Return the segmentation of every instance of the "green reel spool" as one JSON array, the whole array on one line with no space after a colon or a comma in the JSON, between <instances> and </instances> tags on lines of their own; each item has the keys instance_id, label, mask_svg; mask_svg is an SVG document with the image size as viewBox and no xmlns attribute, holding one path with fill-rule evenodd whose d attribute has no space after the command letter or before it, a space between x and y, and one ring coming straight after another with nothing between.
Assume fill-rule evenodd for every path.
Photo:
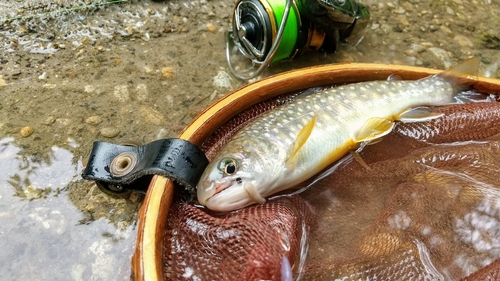
<instances>
[{"instance_id":1,"label":"green reel spool","mask_svg":"<svg viewBox=\"0 0 500 281\"><path fill-rule=\"evenodd\" d=\"M287 44L279 44L274 57L271 62L275 62L292 57L297 50L295 47L297 42L299 31L301 25L300 14L297 7L293 1L290 0L292 8L290 10L287 18L284 17L285 11L285 7L283 1L277 0L263 0L270 6L273 12L274 18L276 23L276 27L280 27L283 23L283 19L285 18L284 29L280 42L287 42Z\"/></svg>"},{"instance_id":2,"label":"green reel spool","mask_svg":"<svg viewBox=\"0 0 500 281\"><path fill-rule=\"evenodd\" d=\"M226 51L228 63L233 75L240 79L246 80L257 76L273 62L291 57L294 52L298 34L301 23L300 18L300 14L293 0L286 0L286 2L278 0L239 0L235 7L233 21L233 29L228 32L227 44ZM234 43L245 57L251 60L253 65L258 65L258 69L253 73L246 75L235 70L231 62L230 55L231 46L230 42ZM281 44L282 40L287 44Z\"/></svg>"},{"instance_id":3,"label":"green reel spool","mask_svg":"<svg viewBox=\"0 0 500 281\"><path fill-rule=\"evenodd\" d=\"M339 42L349 36L356 26L361 27L367 26L356 22L366 22L369 18L369 13L365 6L358 4L353 0L239 0L236 4L233 15L233 26L227 33L226 48L226 55L229 67L234 76L243 80L251 79L261 74L271 63L294 57L301 54L308 49L318 49L322 47L327 52L334 52ZM254 71L240 71L240 67L233 65L231 57L235 54L241 54L252 63L251 69L258 68Z\"/></svg>"}]
</instances>

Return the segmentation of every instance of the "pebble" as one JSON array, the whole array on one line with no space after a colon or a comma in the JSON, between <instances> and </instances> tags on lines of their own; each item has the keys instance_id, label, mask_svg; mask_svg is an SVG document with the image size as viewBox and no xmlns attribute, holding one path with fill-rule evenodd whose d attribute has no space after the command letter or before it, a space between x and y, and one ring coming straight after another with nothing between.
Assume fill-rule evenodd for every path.
<instances>
[{"instance_id":1,"label":"pebble","mask_svg":"<svg viewBox=\"0 0 500 281\"><path fill-rule=\"evenodd\" d=\"M91 204L88 205L84 208L89 212L93 212L95 210L95 206Z\"/></svg>"},{"instance_id":2,"label":"pebble","mask_svg":"<svg viewBox=\"0 0 500 281\"><path fill-rule=\"evenodd\" d=\"M43 80L47 79L47 74L48 73L44 72L39 76L38 77L39 80Z\"/></svg>"},{"instance_id":3,"label":"pebble","mask_svg":"<svg viewBox=\"0 0 500 281\"><path fill-rule=\"evenodd\" d=\"M463 35L457 35L452 39L455 41L461 46L464 47L470 47L472 48L474 46L470 39Z\"/></svg>"},{"instance_id":4,"label":"pebble","mask_svg":"<svg viewBox=\"0 0 500 281\"><path fill-rule=\"evenodd\" d=\"M412 43L410 47L411 49L412 50L416 52L417 53L421 53L425 51L426 49L426 47L420 44Z\"/></svg>"},{"instance_id":5,"label":"pebble","mask_svg":"<svg viewBox=\"0 0 500 281\"><path fill-rule=\"evenodd\" d=\"M71 120L67 118L58 118L54 121L57 122L59 125L64 126L68 126L71 122Z\"/></svg>"},{"instance_id":6,"label":"pebble","mask_svg":"<svg viewBox=\"0 0 500 281\"><path fill-rule=\"evenodd\" d=\"M87 118L85 122L88 124L95 126L99 124L103 121L101 117L96 115L97 116L92 116L88 118Z\"/></svg>"},{"instance_id":7,"label":"pebble","mask_svg":"<svg viewBox=\"0 0 500 281\"><path fill-rule=\"evenodd\" d=\"M172 67L163 67L161 71L164 77L168 79L172 79L174 75L175 71L176 70Z\"/></svg>"},{"instance_id":8,"label":"pebble","mask_svg":"<svg viewBox=\"0 0 500 281\"><path fill-rule=\"evenodd\" d=\"M447 34L451 34L453 33L450 28L447 27L443 25L439 27L440 30Z\"/></svg>"},{"instance_id":9,"label":"pebble","mask_svg":"<svg viewBox=\"0 0 500 281\"><path fill-rule=\"evenodd\" d=\"M452 60L451 60L447 51L440 48L435 47L431 47L427 50L430 52L440 61L441 61L446 69L452 66L453 64Z\"/></svg>"},{"instance_id":10,"label":"pebble","mask_svg":"<svg viewBox=\"0 0 500 281\"><path fill-rule=\"evenodd\" d=\"M136 96L137 100L142 101L146 100L148 97L148 92L146 84L138 84L136 88L137 94L136 92Z\"/></svg>"},{"instance_id":11,"label":"pebble","mask_svg":"<svg viewBox=\"0 0 500 281\"><path fill-rule=\"evenodd\" d=\"M438 30L439 30L439 26L437 25L432 24L432 25L429 26L429 30L432 32L434 32Z\"/></svg>"},{"instance_id":12,"label":"pebble","mask_svg":"<svg viewBox=\"0 0 500 281\"><path fill-rule=\"evenodd\" d=\"M26 126L22 128L21 127L20 133L22 137L27 137L33 134L34 130L34 128L30 126Z\"/></svg>"},{"instance_id":13,"label":"pebble","mask_svg":"<svg viewBox=\"0 0 500 281\"><path fill-rule=\"evenodd\" d=\"M105 137L108 138L113 138L117 136L120 132L121 131L117 128L113 127L105 127L100 130L100 134Z\"/></svg>"},{"instance_id":14,"label":"pebble","mask_svg":"<svg viewBox=\"0 0 500 281\"><path fill-rule=\"evenodd\" d=\"M394 13L397 14L404 14L406 11L401 7L399 7L391 11Z\"/></svg>"},{"instance_id":15,"label":"pebble","mask_svg":"<svg viewBox=\"0 0 500 281\"><path fill-rule=\"evenodd\" d=\"M214 33L217 31L215 25L211 23L207 23L206 26L208 31Z\"/></svg>"},{"instance_id":16,"label":"pebble","mask_svg":"<svg viewBox=\"0 0 500 281\"><path fill-rule=\"evenodd\" d=\"M381 25L380 28L383 32L384 34L388 34L392 33L392 29L391 25L387 24L385 24L385 23Z\"/></svg>"},{"instance_id":17,"label":"pebble","mask_svg":"<svg viewBox=\"0 0 500 281\"><path fill-rule=\"evenodd\" d=\"M231 80L231 78L229 74L224 71L218 71L218 73L213 79L213 85L218 88L225 88L230 89L232 88L230 80Z\"/></svg>"},{"instance_id":18,"label":"pebble","mask_svg":"<svg viewBox=\"0 0 500 281\"><path fill-rule=\"evenodd\" d=\"M130 98L127 85L118 85L114 87L114 91L113 93L114 95L119 101L124 102L125 102L131 99Z\"/></svg>"},{"instance_id":19,"label":"pebble","mask_svg":"<svg viewBox=\"0 0 500 281\"><path fill-rule=\"evenodd\" d=\"M43 123L43 124L48 125L53 124L56 120L56 118L52 116L48 116L50 117L47 117Z\"/></svg>"},{"instance_id":20,"label":"pebble","mask_svg":"<svg viewBox=\"0 0 500 281\"><path fill-rule=\"evenodd\" d=\"M148 123L159 126L164 124L165 122L165 117L157 110L149 106L143 106L140 108L140 112L143 119Z\"/></svg>"},{"instance_id":21,"label":"pebble","mask_svg":"<svg viewBox=\"0 0 500 281\"><path fill-rule=\"evenodd\" d=\"M93 93L95 90L96 89L95 86L91 85L86 85L84 88L84 92L87 93Z\"/></svg>"},{"instance_id":22,"label":"pebble","mask_svg":"<svg viewBox=\"0 0 500 281\"><path fill-rule=\"evenodd\" d=\"M399 16L398 19L400 23L407 27L411 26L410 25L410 24L406 16Z\"/></svg>"},{"instance_id":23,"label":"pebble","mask_svg":"<svg viewBox=\"0 0 500 281\"><path fill-rule=\"evenodd\" d=\"M6 81L4 80L2 75L0 75L0 87L3 87L7 85Z\"/></svg>"}]
</instances>

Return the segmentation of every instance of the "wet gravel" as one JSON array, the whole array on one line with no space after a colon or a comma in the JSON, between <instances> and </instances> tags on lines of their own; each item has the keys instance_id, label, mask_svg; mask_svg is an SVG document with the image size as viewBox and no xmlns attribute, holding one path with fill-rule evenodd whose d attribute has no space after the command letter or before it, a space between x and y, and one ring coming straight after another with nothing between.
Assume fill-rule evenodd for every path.
<instances>
[{"instance_id":1,"label":"wet gravel","mask_svg":"<svg viewBox=\"0 0 500 281\"><path fill-rule=\"evenodd\" d=\"M161 138L176 136L201 110L220 97L244 83L230 76L224 57L225 48L224 35L230 24L235 1L122 1L72 0L41 0L23 1L8 0L0 2L0 171L0 234L0 272L11 280L129 280L130 259L135 243L137 212L143 197L135 194L126 199L112 198L100 192L95 185L79 178L83 160L96 140L124 143L145 143ZM413 65L444 69L471 56L480 56L482 62L480 72L483 76L500 77L500 2L493 0L419 0L397 1L367 0L372 17L361 42L341 46L336 54L327 54L319 51L273 65L263 76L304 66L327 63L368 62Z\"/></svg>"}]
</instances>

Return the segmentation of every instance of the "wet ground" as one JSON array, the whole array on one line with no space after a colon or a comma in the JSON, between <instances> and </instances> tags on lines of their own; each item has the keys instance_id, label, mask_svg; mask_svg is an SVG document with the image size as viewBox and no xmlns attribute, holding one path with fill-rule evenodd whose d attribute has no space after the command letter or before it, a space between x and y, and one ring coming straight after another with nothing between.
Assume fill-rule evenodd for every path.
<instances>
[{"instance_id":1,"label":"wet ground","mask_svg":"<svg viewBox=\"0 0 500 281\"><path fill-rule=\"evenodd\" d=\"M224 56L225 49L224 34L230 24L234 1L153 1L41 0L23 1L5 0L0 3L0 235L0 274L10 280L129 280L130 260L135 244L137 213L143 197L135 194L126 199L115 199L104 194L93 184L81 179L82 162L96 140L120 143L146 143L160 138L174 137L205 107L220 97L244 83L231 77ZM481 56L480 75L500 78L500 4L498 0L419 0L399 1L365 0L373 16L360 43L341 46L336 54L326 54L319 51L288 61L273 65L264 75L309 65L346 62L370 62L413 65L444 69L471 56Z\"/></svg>"}]
</instances>

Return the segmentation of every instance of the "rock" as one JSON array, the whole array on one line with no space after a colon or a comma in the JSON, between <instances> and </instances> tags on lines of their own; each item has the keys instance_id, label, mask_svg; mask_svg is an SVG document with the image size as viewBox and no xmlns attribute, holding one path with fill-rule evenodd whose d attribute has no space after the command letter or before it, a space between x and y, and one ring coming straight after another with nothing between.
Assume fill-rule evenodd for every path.
<instances>
[{"instance_id":1,"label":"rock","mask_svg":"<svg viewBox=\"0 0 500 281\"><path fill-rule=\"evenodd\" d=\"M232 87L230 82L231 78L229 74L224 71L218 71L218 73L213 79L213 85L218 88L225 88L229 89Z\"/></svg>"},{"instance_id":2,"label":"rock","mask_svg":"<svg viewBox=\"0 0 500 281\"><path fill-rule=\"evenodd\" d=\"M129 101L130 99L127 85L118 85L114 87L114 91L113 93L114 95L119 101L124 102Z\"/></svg>"},{"instance_id":3,"label":"rock","mask_svg":"<svg viewBox=\"0 0 500 281\"><path fill-rule=\"evenodd\" d=\"M451 34L453 33L450 28L447 27L443 25L439 27L440 30L447 34Z\"/></svg>"},{"instance_id":4,"label":"rock","mask_svg":"<svg viewBox=\"0 0 500 281\"><path fill-rule=\"evenodd\" d=\"M452 39L455 41L461 46L464 47L470 47L472 48L474 46L470 39L463 35L457 35Z\"/></svg>"},{"instance_id":5,"label":"rock","mask_svg":"<svg viewBox=\"0 0 500 281\"><path fill-rule=\"evenodd\" d=\"M410 25L410 24L406 16L399 16L398 19L400 23L407 27L411 26Z\"/></svg>"},{"instance_id":6,"label":"rock","mask_svg":"<svg viewBox=\"0 0 500 281\"><path fill-rule=\"evenodd\" d=\"M420 44L412 43L410 47L411 49L412 50L417 53L421 53L425 51L426 49L426 47Z\"/></svg>"},{"instance_id":7,"label":"rock","mask_svg":"<svg viewBox=\"0 0 500 281\"><path fill-rule=\"evenodd\" d=\"M120 132L121 131L117 128L113 127L105 127L100 130L100 134L105 137L108 138L113 138L117 136Z\"/></svg>"},{"instance_id":8,"label":"rock","mask_svg":"<svg viewBox=\"0 0 500 281\"><path fill-rule=\"evenodd\" d=\"M164 77L168 79L172 79L175 73L175 69L172 67L163 67L161 71Z\"/></svg>"},{"instance_id":9,"label":"rock","mask_svg":"<svg viewBox=\"0 0 500 281\"><path fill-rule=\"evenodd\" d=\"M428 51L432 53L437 59L443 63L444 67L444 68L448 68L452 66L453 64L453 63L449 56L448 52L442 49L435 47L432 47L428 48Z\"/></svg>"},{"instance_id":10,"label":"rock","mask_svg":"<svg viewBox=\"0 0 500 281\"><path fill-rule=\"evenodd\" d=\"M66 126L65 127L69 125L71 122L71 120L67 118L58 118L54 121L58 124L62 126Z\"/></svg>"},{"instance_id":11,"label":"rock","mask_svg":"<svg viewBox=\"0 0 500 281\"><path fill-rule=\"evenodd\" d=\"M211 23L207 23L206 26L208 31L214 33L217 31L215 25L214 25Z\"/></svg>"},{"instance_id":12,"label":"rock","mask_svg":"<svg viewBox=\"0 0 500 281\"><path fill-rule=\"evenodd\" d=\"M95 126L99 124L103 121L101 117L96 115L97 116L92 116L86 119L86 121L85 121L87 124Z\"/></svg>"},{"instance_id":13,"label":"rock","mask_svg":"<svg viewBox=\"0 0 500 281\"><path fill-rule=\"evenodd\" d=\"M0 75L0 87L3 87L7 85L6 81L4 80L2 75Z\"/></svg>"},{"instance_id":14,"label":"rock","mask_svg":"<svg viewBox=\"0 0 500 281\"><path fill-rule=\"evenodd\" d=\"M159 126L164 124L165 122L165 117L157 110L151 107L147 106L143 106L140 108L140 112L143 119L148 123Z\"/></svg>"},{"instance_id":15,"label":"rock","mask_svg":"<svg viewBox=\"0 0 500 281\"><path fill-rule=\"evenodd\" d=\"M44 72L39 76L38 77L39 80L43 80L47 79L47 74L48 73Z\"/></svg>"},{"instance_id":16,"label":"rock","mask_svg":"<svg viewBox=\"0 0 500 281\"><path fill-rule=\"evenodd\" d=\"M47 117L43 123L43 124L48 125L49 125L53 124L56 120L56 118L52 116L48 116L50 117Z\"/></svg>"},{"instance_id":17,"label":"rock","mask_svg":"<svg viewBox=\"0 0 500 281\"><path fill-rule=\"evenodd\" d=\"M24 126L26 127L21 128L20 133L22 137L27 137L34 133L34 128L29 126Z\"/></svg>"},{"instance_id":18,"label":"rock","mask_svg":"<svg viewBox=\"0 0 500 281\"><path fill-rule=\"evenodd\" d=\"M96 89L95 86L91 85L86 85L84 88L84 92L87 93L93 93L95 90Z\"/></svg>"},{"instance_id":19,"label":"rock","mask_svg":"<svg viewBox=\"0 0 500 281\"><path fill-rule=\"evenodd\" d=\"M434 32L438 30L439 30L439 26L437 25L432 24L432 25L429 26L429 30L432 32Z\"/></svg>"},{"instance_id":20,"label":"rock","mask_svg":"<svg viewBox=\"0 0 500 281\"><path fill-rule=\"evenodd\" d=\"M397 7L396 9L392 10L392 13L399 14L403 14L407 12L401 7Z\"/></svg>"},{"instance_id":21,"label":"rock","mask_svg":"<svg viewBox=\"0 0 500 281\"><path fill-rule=\"evenodd\" d=\"M136 88L136 96L137 100L142 101L146 100L148 97L148 92L146 84L138 84Z\"/></svg>"}]
</instances>

